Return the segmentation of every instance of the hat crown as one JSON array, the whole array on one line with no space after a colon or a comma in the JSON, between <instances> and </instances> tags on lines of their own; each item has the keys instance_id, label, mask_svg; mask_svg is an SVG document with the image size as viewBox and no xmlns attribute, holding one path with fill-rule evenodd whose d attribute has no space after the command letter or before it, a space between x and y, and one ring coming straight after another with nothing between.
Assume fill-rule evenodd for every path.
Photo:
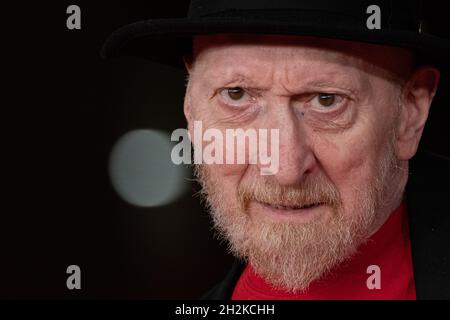
<instances>
[{"instance_id":1,"label":"hat crown","mask_svg":"<svg viewBox=\"0 0 450 320\"><path fill-rule=\"evenodd\" d=\"M381 17L383 24L383 28L408 30L419 32L423 23L421 15L422 4L422 0L342 0L338 1L334 0L230 0L191 0L188 13L188 18L202 18L218 16L243 17L252 17L251 12L258 12L259 15L269 16L275 12L282 11L290 14L293 19L299 11L304 13L308 11L321 12L328 14L341 15L343 19L349 19L349 21L356 21L365 22L367 18L367 8L371 5L378 5L381 10Z\"/></svg>"}]
</instances>

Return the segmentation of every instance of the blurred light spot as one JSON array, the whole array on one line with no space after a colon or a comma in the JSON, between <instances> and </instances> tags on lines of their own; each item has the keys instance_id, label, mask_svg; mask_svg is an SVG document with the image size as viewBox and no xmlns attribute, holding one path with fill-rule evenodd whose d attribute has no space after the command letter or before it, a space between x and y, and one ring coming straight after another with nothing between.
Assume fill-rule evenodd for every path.
<instances>
[{"instance_id":1,"label":"blurred light spot","mask_svg":"<svg viewBox=\"0 0 450 320\"><path fill-rule=\"evenodd\" d=\"M135 130L127 133L118 140L112 150L109 161L109 172L111 181L114 188L123 200L133 205L143 207L149 207L162 206L174 201L182 195L188 182L184 179L188 176L188 171L184 165L176 165L172 163L170 155L173 145L168 134L154 130Z\"/></svg>"}]
</instances>

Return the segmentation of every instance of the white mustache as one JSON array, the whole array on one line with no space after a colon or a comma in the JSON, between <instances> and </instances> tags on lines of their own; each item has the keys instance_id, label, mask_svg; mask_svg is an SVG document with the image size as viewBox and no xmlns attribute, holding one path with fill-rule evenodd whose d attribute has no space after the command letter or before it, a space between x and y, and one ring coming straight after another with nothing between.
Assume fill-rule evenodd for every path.
<instances>
[{"instance_id":1,"label":"white mustache","mask_svg":"<svg viewBox=\"0 0 450 320\"><path fill-rule=\"evenodd\" d=\"M330 182L323 179L308 180L297 186L283 186L271 180L260 180L242 183L238 188L239 199L242 205L247 206L249 202L254 201L276 207L285 208L301 208L321 204L327 204L333 206L338 206L341 202L339 193L334 185Z\"/></svg>"}]
</instances>

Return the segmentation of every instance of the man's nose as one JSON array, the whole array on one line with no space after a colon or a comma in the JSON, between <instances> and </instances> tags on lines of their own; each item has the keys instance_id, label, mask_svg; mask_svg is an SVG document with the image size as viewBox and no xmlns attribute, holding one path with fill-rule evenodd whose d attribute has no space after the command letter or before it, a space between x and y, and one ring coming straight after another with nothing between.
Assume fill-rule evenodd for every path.
<instances>
[{"instance_id":1,"label":"man's nose","mask_svg":"<svg viewBox=\"0 0 450 320\"><path fill-rule=\"evenodd\" d=\"M300 184L312 170L315 162L315 158L307 138L307 132L302 117L296 114L294 110L286 107L281 107L269 118L270 128L279 130L279 145L278 150L271 150L279 153L278 169L274 176L279 184L288 186Z\"/></svg>"}]
</instances>

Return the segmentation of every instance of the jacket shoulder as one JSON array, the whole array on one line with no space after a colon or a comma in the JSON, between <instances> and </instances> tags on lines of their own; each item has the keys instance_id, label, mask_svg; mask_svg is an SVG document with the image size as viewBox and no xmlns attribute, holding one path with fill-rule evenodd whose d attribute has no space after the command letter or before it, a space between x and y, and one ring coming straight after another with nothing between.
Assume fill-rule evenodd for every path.
<instances>
[{"instance_id":1,"label":"jacket shoulder","mask_svg":"<svg viewBox=\"0 0 450 320\"><path fill-rule=\"evenodd\" d=\"M409 177L406 189L406 200L409 223L414 275L417 295L417 299L450 299L450 183L450 159L427 151L421 151L410 163Z\"/></svg>"},{"instance_id":2,"label":"jacket shoulder","mask_svg":"<svg viewBox=\"0 0 450 320\"><path fill-rule=\"evenodd\" d=\"M199 299L204 300L230 300L232 296L235 287L245 267L245 265L241 260L235 259L229 271L224 279L205 294Z\"/></svg>"}]
</instances>

